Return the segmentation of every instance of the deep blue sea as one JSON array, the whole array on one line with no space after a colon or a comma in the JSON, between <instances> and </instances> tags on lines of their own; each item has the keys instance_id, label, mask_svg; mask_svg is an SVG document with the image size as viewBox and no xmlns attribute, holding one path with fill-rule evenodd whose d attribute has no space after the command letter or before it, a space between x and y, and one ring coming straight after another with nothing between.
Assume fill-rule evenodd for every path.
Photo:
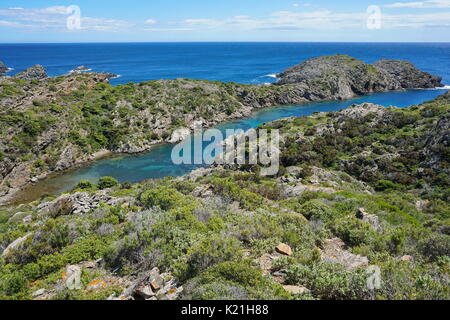
<instances>
[{"instance_id":1,"label":"deep blue sea","mask_svg":"<svg viewBox=\"0 0 450 320\"><path fill-rule=\"evenodd\" d=\"M227 81L242 83L262 83L276 81L271 75L278 73L291 66L310 58L338 53L350 55L371 64L380 58L395 59L405 59L413 63L420 69L442 76L446 84L450 85L450 43L405 44L385 43L102 43L94 44L0 44L0 58L7 66L15 69L12 73L20 71L34 64L40 64L47 68L49 75L53 76L65 74L82 64L95 71L118 74L122 77L112 81L116 84L157 79L188 78Z\"/></svg>"},{"instance_id":2,"label":"deep blue sea","mask_svg":"<svg viewBox=\"0 0 450 320\"><path fill-rule=\"evenodd\" d=\"M46 67L50 76L66 74L78 66L83 65L95 71L113 73L121 76L111 82L116 85L124 83L158 79L187 78L215 80L240 83L259 84L277 81L274 75L304 60L323 55L338 54L347 54L369 63L382 59L404 59L413 63L422 70L441 76L444 84L450 85L450 43L405 44L381 43L128 43L126 44L0 44L0 60L13 69L10 74L20 71L34 64L41 64ZM133 156L118 156L97 161L85 167L71 171L38 183L27 191L21 200L32 200L45 193L56 193L71 190L81 178L96 181L102 176L112 176L122 181L137 182L152 178L161 178L167 176L181 176L200 166L174 165L171 160L172 145L161 145L144 154ZM347 101L314 103L298 106L284 106L255 112L250 118L233 121L220 125L219 129L236 128L247 129L256 127L265 122L292 116L309 115L318 111L335 111L345 108L354 103L371 102L387 106L405 107L433 99L446 90L413 90L415 91L384 93L361 97Z\"/></svg>"}]
</instances>

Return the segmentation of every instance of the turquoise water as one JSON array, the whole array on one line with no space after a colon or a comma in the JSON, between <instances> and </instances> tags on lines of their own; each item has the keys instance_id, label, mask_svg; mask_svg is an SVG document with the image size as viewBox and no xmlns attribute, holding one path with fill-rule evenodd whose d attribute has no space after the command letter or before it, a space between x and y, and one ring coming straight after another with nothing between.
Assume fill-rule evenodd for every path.
<instances>
[{"instance_id":1,"label":"turquoise water","mask_svg":"<svg viewBox=\"0 0 450 320\"><path fill-rule=\"evenodd\" d=\"M147 179L160 178L168 176L177 177L188 173L203 165L174 165L171 160L172 146L167 144L156 146L148 152L133 156L125 155L99 160L87 166L64 173L52 178L42 181L31 187L21 200L32 200L44 194L56 194L70 190L83 178L95 182L102 176L113 176L121 182L140 182ZM227 129L242 129L246 130L257 127L261 124L266 122L293 116L306 116L316 112L338 111L355 103L370 102L386 106L405 107L431 100L446 90L413 90L415 91L383 93L360 97L346 101L311 103L303 105L289 106L261 110L253 113L250 118L231 121L216 127L223 132Z\"/></svg>"}]
</instances>

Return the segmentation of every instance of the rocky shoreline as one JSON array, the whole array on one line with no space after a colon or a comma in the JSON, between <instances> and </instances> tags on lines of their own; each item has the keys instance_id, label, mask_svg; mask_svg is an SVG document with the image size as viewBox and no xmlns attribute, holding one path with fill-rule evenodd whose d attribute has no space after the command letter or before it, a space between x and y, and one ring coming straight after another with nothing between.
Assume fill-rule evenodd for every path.
<instances>
[{"instance_id":1,"label":"rocky shoreline","mask_svg":"<svg viewBox=\"0 0 450 320\"><path fill-rule=\"evenodd\" d=\"M21 72L15 77L4 77L1 83L0 115L9 116L15 112L26 112L31 108L38 109L45 105L50 107L48 113L52 117L55 113L61 118L34 137L36 141L30 151L31 160L23 161L15 157L16 149L8 146L8 141L12 142L27 129L19 122L10 125L4 138L5 144L0 144L0 152L4 155L0 160L0 204L10 201L27 186L52 174L82 165L95 159L97 150L75 143L81 139L93 136L93 144L103 143L104 135L97 137L98 133L86 132L97 128L80 128L75 130L82 133L75 141L70 140L78 123L74 123L71 112L80 113L78 122L106 111L86 109L94 103L88 94L93 96L100 88L109 90L99 99L108 101L100 107L106 109L112 124L111 135L120 128L124 128L120 139L114 138L114 143L104 147L105 152L134 154L148 151L155 145L163 143L175 143L183 139L198 125L208 128L223 122L247 117L256 109L292 104L349 99L364 94L416 88L428 88L443 87L440 78L419 70L406 61L394 61L382 60L371 66L348 56L337 55L311 59L280 74L278 83L271 85L245 85L184 79L151 81L133 85L125 85L110 89L106 83L114 75L88 72L79 72L55 78L48 78L44 68L38 65ZM181 136L174 136L174 130L180 128L186 132ZM20 94L9 94L5 97L5 87ZM117 94L121 89L127 94ZM38 161L47 163L40 167ZM109 97L110 92L114 92L113 98Z\"/></svg>"}]
</instances>

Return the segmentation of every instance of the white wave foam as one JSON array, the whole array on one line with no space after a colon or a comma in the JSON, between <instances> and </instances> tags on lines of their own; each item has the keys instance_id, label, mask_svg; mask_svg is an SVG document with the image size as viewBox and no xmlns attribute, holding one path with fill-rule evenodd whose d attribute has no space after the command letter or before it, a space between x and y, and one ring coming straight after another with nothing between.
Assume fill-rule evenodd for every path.
<instances>
[{"instance_id":1,"label":"white wave foam","mask_svg":"<svg viewBox=\"0 0 450 320\"><path fill-rule=\"evenodd\" d=\"M90 72L93 70L90 68L81 70L74 69L69 71L69 74L78 73Z\"/></svg>"},{"instance_id":2,"label":"white wave foam","mask_svg":"<svg viewBox=\"0 0 450 320\"><path fill-rule=\"evenodd\" d=\"M276 78L274 79L278 78L277 75L277 74L269 74L262 76L265 77Z\"/></svg>"},{"instance_id":3,"label":"white wave foam","mask_svg":"<svg viewBox=\"0 0 450 320\"><path fill-rule=\"evenodd\" d=\"M446 90L450 90L450 85L446 85L443 87L439 87L435 88L438 89L442 90L442 89Z\"/></svg>"}]
</instances>

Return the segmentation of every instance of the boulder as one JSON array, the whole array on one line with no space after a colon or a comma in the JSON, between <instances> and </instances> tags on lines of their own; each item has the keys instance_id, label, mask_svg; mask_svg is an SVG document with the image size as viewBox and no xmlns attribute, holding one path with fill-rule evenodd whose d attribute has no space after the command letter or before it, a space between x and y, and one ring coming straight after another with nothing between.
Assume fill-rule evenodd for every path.
<instances>
[{"instance_id":1,"label":"boulder","mask_svg":"<svg viewBox=\"0 0 450 320\"><path fill-rule=\"evenodd\" d=\"M142 286L144 287L140 287L135 290L135 293L140 296L140 297L144 299L148 299L153 297L157 294L155 294L150 286Z\"/></svg>"},{"instance_id":2,"label":"boulder","mask_svg":"<svg viewBox=\"0 0 450 320\"><path fill-rule=\"evenodd\" d=\"M380 223L379 221L379 217L376 215L370 214L366 212L364 208L359 208L357 213L356 216L357 218L362 220L370 224L376 231L381 232L382 232L382 228Z\"/></svg>"},{"instance_id":3,"label":"boulder","mask_svg":"<svg viewBox=\"0 0 450 320\"><path fill-rule=\"evenodd\" d=\"M32 295L33 297L37 297L43 295L46 291L47 290L43 288L43 289L36 290Z\"/></svg>"},{"instance_id":4,"label":"boulder","mask_svg":"<svg viewBox=\"0 0 450 320\"><path fill-rule=\"evenodd\" d=\"M170 273L165 273L161 274L158 268L153 268L153 269L145 273L130 286L122 292L119 298L113 297L109 297L113 300L127 300L131 299L144 300L175 300L183 290L183 287L178 287L178 283Z\"/></svg>"},{"instance_id":5,"label":"boulder","mask_svg":"<svg viewBox=\"0 0 450 320\"><path fill-rule=\"evenodd\" d=\"M168 139L168 142L174 144L183 141L188 137L190 136L191 132L188 128L181 128L179 129L178 129L173 132L171 137L169 141Z\"/></svg>"},{"instance_id":6,"label":"boulder","mask_svg":"<svg viewBox=\"0 0 450 320\"><path fill-rule=\"evenodd\" d=\"M2 254L2 257L7 257L11 252L12 251L21 247L32 235L32 233L29 233L15 240L6 247Z\"/></svg>"},{"instance_id":7,"label":"boulder","mask_svg":"<svg viewBox=\"0 0 450 320\"><path fill-rule=\"evenodd\" d=\"M87 285L87 290L96 290L100 289L105 288L109 285L108 284L105 280L101 279L97 279L92 281Z\"/></svg>"},{"instance_id":8,"label":"boulder","mask_svg":"<svg viewBox=\"0 0 450 320\"><path fill-rule=\"evenodd\" d=\"M63 215L67 215L71 214L74 210L74 195L63 195L58 198L50 202L41 204L38 208L42 215L47 215L51 217L57 217Z\"/></svg>"},{"instance_id":9,"label":"boulder","mask_svg":"<svg viewBox=\"0 0 450 320\"><path fill-rule=\"evenodd\" d=\"M292 251L291 247L285 244L281 243L276 247L276 251L281 254L283 255L290 256L292 255Z\"/></svg>"},{"instance_id":10,"label":"boulder","mask_svg":"<svg viewBox=\"0 0 450 320\"><path fill-rule=\"evenodd\" d=\"M367 267L369 264L368 258L358 255L356 255L346 250L346 245L340 238L334 238L325 240L321 254L322 258L322 261L326 262L335 263L339 263L345 266L349 271L356 269L360 267Z\"/></svg>"},{"instance_id":11,"label":"boulder","mask_svg":"<svg viewBox=\"0 0 450 320\"><path fill-rule=\"evenodd\" d=\"M265 254L260 257L258 262L259 262L260 267L264 274L269 274L273 267L273 257L269 254Z\"/></svg>"},{"instance_id":12,"label":"boulder","mask_svg":"<svg viewBox=\"0 0 450 320\"><path fill-rule=\"evenodd\" d=\"M56 199L50 202L44 203L38 206L41 215L47 215L53 217L64 215L76 214L81 213L87 213L93 209L100 207L100 203L117 204L117 198L113 198L107 195L105 191L102 191L92 195L86 192L78 192L73 194L69 194L63 195Z\"/></svg>"},{"instance_id":13,"label":"boulder","mask_svg":"<svg viewBox=\"0 0 450 320\"><path fill-rule=\"evenodd\" d=\"M284 290L292 294L292 295L296 295L303 294L310 292L309 289L306 288L302 286L284 285L286 286L283 286Z\"/></svg>"},{"instance_id":14,"label":"boulder","mask_svg":"<svg viewBox=\"0 0 450 320\"><path fill-rule=\"evenodd\" d=\"M47 78L48 76L44 67L40 65L35 65L15 75L16 78L24 80L39 80Z\"/></svg>"},{"instance_id":15,"label":"boulder","mask_svg":"<svg viewBox=\"0 0 450 320\"><path fill-rule=\"evenodd\" d=\"M410 262L414 261L414 258L410 255L405 255L399 258L401 259L398 260L405 262Z\"/></svg>"}]
</instances>

